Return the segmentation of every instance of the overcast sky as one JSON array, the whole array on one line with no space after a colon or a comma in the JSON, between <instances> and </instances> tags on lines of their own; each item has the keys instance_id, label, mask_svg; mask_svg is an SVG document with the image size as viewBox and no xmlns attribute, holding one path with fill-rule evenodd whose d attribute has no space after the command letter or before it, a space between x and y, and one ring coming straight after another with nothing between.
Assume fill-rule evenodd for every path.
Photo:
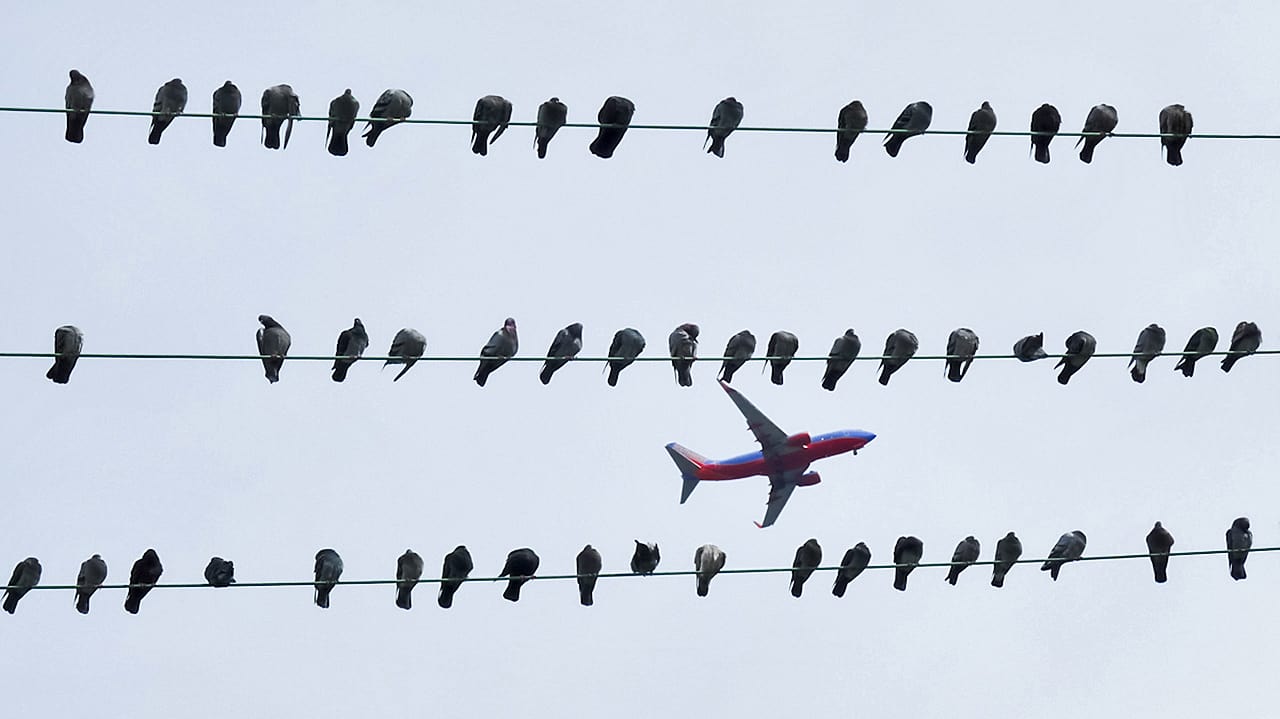
<instances>
[{"instance_id":1,"label":"overcast sky","mask_svg":"<svg viewBox=\"0 0 1280 719\"><path fill-rule=\"evenodd\" d=\"M1086 166L1060 137L1047 167L1030 160L1027 138L993 138L974 167L963 162L961 137L911 138L895 160L867 135L837 164L830 135L735 133L722 160L702 153L702 133L632 130L608 162L586 152L594 131L565 128L537 161L529 128L511 128L483 159L470 153L468 127L401 126L341 159L324 153L324 123L301 123L284 152L263 149L256 120L238 121L224 150L213 147L208 119L177 120L153 148L146 118L91 116L83 145L65 143L61 115L5 114L6 351L49 351L55 326L81 326L87 352L253 353L257 314L270 313L292 333L294 354L331 354L338 331L362 317L378 355L401 326L417 327L434 355L474 355L507 315L518 319L522 354L540 354L566 323L585 324L585 354L602 355L617 328L638 327L658 354L675 324L700 323L703 355L717 355L733 332L795 331L803 354L821 354L849 326L873 355L896 327L914 330L924 353L942 353L950 329L973 327L987 352L1006 352L1017 337L1043 330L1050 352L1079 328L1096 335L1100 351L1128 351L1144 325L1159 322L1176 350L1197 327L1252 321L1278 336L1273 143L1192 139L1180 169L1164 165L1157 140L1106 139ZM716 542L734 567L786 565L805 538L819 538L828 565L859 540L885 563L899 534L922 537L927 561L946 561L959 539L974 533L988 560L998 538L1015 529L1030 556L1043 556L1063 531L1086 531L1089 554L1141 551L1152 522L1162 520L1182 550L1219 548L1233 517L1251 516L1257 546L1279 541L1274 358L1245 358L1229 376L1207 361L1190 381L1157 359L1144 386L1131 382L1122 360L1094 359L1064 388L1048 363L978 362L961 385L945 382L941 362L912 362L881 388L873 363L858 363L833 394L820 389L821 363L795 363L777 388L752 364L734 384L787 432L861 428L879 435L865 451L815 464L823 483L796 491L776 527L757 531L768 487L763 477L701 487L683 507L667 441L723 458L756 447L707 362L696 365L693 389L677 388L668 364L636 364L610 389L596 364L571 365L542 387L535 364L508 364L478 389L472 363L420 364L399 382L365 361L339 386L322 363L286 362L278 385L267 384L260 363L82 360L67 387L45 381L46 360L5 360L0 571L34 554L48 584L73 583L81 560L101 552L116 583L146 547L158 549L168 581L198 581L211 554L234 559L240 580L309 579L316 550L337 548L351 580L389 577L406 546L425 556L429 575L457 543L470 546L478 575L496 575L510 548L534 547L546 573L567 573L586 542L602 551L606 571L625 570L634 539L659 541L665 569L690 569L696 546ZM1168 585L1154 585L1147 560L1072 564L1056 583L1030 565L1016 566L1002 591L977 567L948 587L943 569L919 569L901 594L887 572L867 572L837 601L824 574L793 600L784 575L720 576L700 600L692 577L602 580L589 610L571 582L533 582L514 606L496 585L466 584L447 613L424 584L410 613L395 608L392 587L339 587L323 612L307 588L154 591L130 617L120 590L101 591L81 617L69 592L32 592L0 627L9 714L371 716L398 710L469 715L1002 716L1229 715L1273 699L1277 555L1251 558L1247 582L1231 582L1223 556L1173 559ZM466 119L482 94L503 94L524 121L552 94L568 103L570 121L590 121L607 95L631 97L637 123L701 124L728 94L745 104L745 126L831 126L845 102L862 99L875 129L888 126L907 102L929 100L935 129L961 129L983 99L992 102L1002 129L1026 129L1032 109L1052 101L1071 132L1100 101L1117 107L1120 131L1155 132L1161 107L1185 103L1201 132L1276 131L1275 8L1264 4L1149 3L1033 8L1024 3L887 6L763 3L226 4L217 8L47 2L11 12L3 33L2 105L60 107L70 67L92 80L99 109L149 110L157 86L179 76L190 90L189 111L208 112L212 90L231 78L254 113L263 88L290 82L310 116L349 86L368 112L382 89L402 87L415 97L414 117Z\"/></svg>"}]
</instances>

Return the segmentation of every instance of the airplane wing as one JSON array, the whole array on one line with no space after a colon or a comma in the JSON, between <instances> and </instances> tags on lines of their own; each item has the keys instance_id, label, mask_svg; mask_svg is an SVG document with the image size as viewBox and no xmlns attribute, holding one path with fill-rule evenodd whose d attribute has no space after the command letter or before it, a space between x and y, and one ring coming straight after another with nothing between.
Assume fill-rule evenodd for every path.
<instances>
[{"instance_id":1,"label":"airplane wing","mask_svg":"<svg viewBox=\"0 0 1280 719\"><path fill-rule=\"evenodd\" d=\"M774 524L796 487L796 481L804 470L794 470L776 474L770 477L771 487L765 516L763 522L755 524L760 528L765 528Z\"/></svg>"},{"instance_id":2,"label":"airplane wing","mask_svg":"<svg viewBox=\"0 0 1280 719\"><path fill-rule=\"evenodd\" d=\"M721 385L747 420L748 426L761 446L765 456L775 456L784 452L787 446L786 441L788 435L779 428L756 407L740 393L721 380ZM787 500L783 497L782 504Z\"/></svg>"}]
</instances>

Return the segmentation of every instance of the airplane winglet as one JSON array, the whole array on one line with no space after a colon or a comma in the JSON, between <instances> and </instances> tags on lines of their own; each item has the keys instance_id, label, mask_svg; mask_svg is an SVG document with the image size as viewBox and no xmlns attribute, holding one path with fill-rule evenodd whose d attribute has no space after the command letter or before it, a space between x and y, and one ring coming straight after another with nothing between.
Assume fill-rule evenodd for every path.
<instances>
[{"instance_id":1,"label":"airplane winglet","mask_svg":"<svg viewBox=\"0 0 1280 719\"><path fill-rule=\"evenodd\" d=\"M753 522L753 523L757 528L761 529L765 528L764 527L761 523L754 521Z\"/></svg>"}]
</instances>

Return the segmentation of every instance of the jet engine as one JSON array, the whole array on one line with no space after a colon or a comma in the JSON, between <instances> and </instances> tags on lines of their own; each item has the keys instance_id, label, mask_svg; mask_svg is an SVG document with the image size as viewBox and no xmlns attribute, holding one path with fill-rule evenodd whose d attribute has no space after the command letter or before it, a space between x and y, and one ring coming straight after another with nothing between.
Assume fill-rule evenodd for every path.
<instances>
[{"instance_id":1,"label":"jet engine","mask_svg":"<svg viewBox=\"0 0 1280 719\"><path fill-rule=\"evenodd\" d=\"M786 440L786 445L794 447L803 447L809 444L811 440L811 437L809 433L798 433L789 436Z\"/></svg>"},{"instance_id":2,"label":"jet engine","mask_svg":"<svg viewBox=\"0 0 1280 719\"><path fill-rule=\"evenodd\" d=\"M816 485L821 481L819 473L815 472L808 472L804 474L797 480L796 485L802 487Z\"/></svg>"}]
</instances>

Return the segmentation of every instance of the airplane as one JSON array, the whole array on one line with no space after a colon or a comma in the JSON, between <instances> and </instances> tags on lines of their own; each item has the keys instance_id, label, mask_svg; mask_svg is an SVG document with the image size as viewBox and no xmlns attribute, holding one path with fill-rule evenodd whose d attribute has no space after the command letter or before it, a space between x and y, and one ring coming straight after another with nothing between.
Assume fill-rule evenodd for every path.
<instances>
[{"instance_id":1,"label":"airplane","mask_svg":"<svg viewBox=\"0 0 1280 719\"><path fill-rule=\"evenodd\" d=\"M665 447L682 473L683 485L680 503L684 504L700 481L732 480L760 475L769 477L771 485L764 521L755 523L760 529L773 525L796 486L813 486L821 481L819 473L806 471L813 461L847 452L855 453L876 437L874 433L858 430L842 430L814 436L807 433L787 435L740 393L722 380L721 385L747 420L748 426L761 446L762 450L720 461L710 460L674 442Z\"/></svg>"}]
</instances>

